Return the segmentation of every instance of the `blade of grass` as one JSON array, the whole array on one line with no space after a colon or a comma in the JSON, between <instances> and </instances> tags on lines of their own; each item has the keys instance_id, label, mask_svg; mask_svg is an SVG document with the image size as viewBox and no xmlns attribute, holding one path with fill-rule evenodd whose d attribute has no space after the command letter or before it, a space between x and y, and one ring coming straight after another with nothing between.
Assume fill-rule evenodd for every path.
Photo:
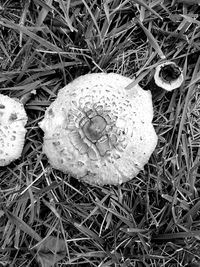
<instances>
[{"instance_id":1,"label":"blade of grass","mask_svg":"<svg viewBox=\"0 0 200 267\"><path fill-rule=\"evenodd\" d=\"M64 4L63 0L55 0L59 3L60 7L64 14L64 18L67 23L69 28L71 32L75 31L77 32L78 30L77 29L73 27L72 22L70 19L69 15L69 11L71 0L68 0L65 6L65 2Z\"/></svg>"},{"instance_id":2,"label":"blade of grass","mask_svg":"<svg viewBox=\"0 0 200 267\"><path fill-rule=\"evenodd\" d=\"M109 7L107 3L106 4L106 0L103 4L105 14L107 19L107 22L109 25L110 21L110 13L109 15L110 11L109 13Z\"/></svg>"},{"instance_id":3,"label":"blade of grass","mask_svg":"<svg viewBox=\"0 0 200 267\"><path fill-rule=\"evenodd\" d=\"M186 117L187 110L190 99L192 94L195 87L195 84L191 83L193 85L189 86L187 94L185 99L185 103L183 109L183 110L179 127L178 132L177 140L176 145L176 149L177 151L180 142L183 129ZM197 74L199 70L200 62L200 55L195 66L192 76L191 81L193 81L197 79Z\"/></svg>"},{"instance_id":4,"label":"blade of grass","mask_svg":"<svg viewBox=\"0 0 200 267\"><path fill-rule=\"evenodd\" d=\"M4 45L3 42L2 43L0 39L0 47L3 52L9 60L11 62L12 62L11 58Z\"/></svg>"},{"instance_id":5,"label":"blade of grass","mask_svg":"<svg viewBox=\"0 0 200 267\"><path fill-rule=\"evenodd\" d=\"M85 0L81 0L85 6L92 19L94 24L96 28L100 39L100 43L103 44L103 40L101 34L101 32L98 25L96 20L90 8L86 2Z\"/></svg>"},{"instance_id":6,"label":"blade of grass","mask_svg":"<svg viewBox=\"0 0 200 267\"><path fill-rule=\"evenodd\" d=\"M138 76L135 80L125 87L126 90L130 90L131 89L135 86L138 85L138 84L142 79L148 75L151 70L149 69L147 70L146 70Z\"/></svg>"},{"instance_id":7,"label":"blade of grass","mask_svg":"<svg viewBox=\"0 0 200 267\"><path fill-rule=\"evenodd\" d=\"M99 208L100 207L96 206L95 207L86 218L82 221L80 225L83 225L86 221L90 219L90 217L94 215L97 211ZM105 202L110 195L109 194L105 195L105 197L99 202L102 204Z\"/></svg>"},{"instance_id":8,"label":"blade of grass","mask_svg":"<svg viewBox=\"0 0 200 267\"><path fill-rule=\"evenodd\" d=\"M23 10L23 12L21 16L19 24L20 26L24 26L25 23L28 10L30 4L30 0L27 0L25 3ZM20 48L22 46L22 42L23 36L22 32L20 32L19 44Z\"/></svg>"},{"instance_id":9,"label":"blade of grass","mask_svg":"<svg viewBox=\"0 0 200 267\"><path fill-rule=\"evenodd\" d=\"M100 204L101 203L97 203L95 204L102 208L114 215L116 216L128 226L131 228L132 228L133 224L130 220L131 219L129 219L125 217L121 214L111 208L109 208L105 206Z\"/></svg>"},{"instance_id":10,"label":"blade of grass","mask_svg":"<svg viewBox=\"0 0 200 267\"><path fill-rule=\"evenodd\" d=\"M36 6L37 4L44 8L48 11L51 12L52 11L52 7L48 6L50 5L41 0L32 0L35 2Z\"/></svg>"},{"instance_id":11,"label":"blade of grass","mask_svg":"<svg viewBox=\"0 0 200 267\"><path fill-rule=\"evenodd\" d=\"M162 17L155 11L149 6L144 2L141 0L133 0L134 3L135 1L135 3L144 7L151 12L157 17L162 20ZM114 13L118 10L119 10L126 4L130 2L130 0L126 0L124 1L113 10L110 15Z\"/></svg>"},{"instance_id":12,"label":"blade of grass","mask_svg":"<svg viewBox=\"0 0 200 267\"><path fill-rule=\"evenodd\" d=\"M43 38L32 32L27 28L23 26L18 25L6 19L1 18L0 22L0 26L1 25L4 27L16 30L23 33L24 34L28 36L35 41L41 45L41 46L46 48L50 50L58 53L63 51L63 50L56 46L51 43Z\"/></svg>"},{"instance_id":13,"label":"blade of grass","mask_svg":"<svg viewBox=\"0 0 200 267\"><path fill-rule=\"evenodd\" d=\"M95 240L97 240L100 244L104 244L104 240L91 230L88 228L75 222L73 223L74 225L79 231Z\"/></svg>"},{"instance_id":14,"label":"blade of grass","mask_svg":"<svg viewBox=\"0 0 200 267\"><path fill-rule=\"evenodd\" d=\"M25 233L27 234L37 241L40 242L42 239L34 230L21 219L17 216L15 215L5 208L4 207L4 211L7 217L13 225L14 225Z\"/></svg>"},{"instance_id":15,"label":"blade of grass","mask_svg":"<svg viewBox=\"0 0 200 267\"><path fill-rule=\"evenodd\" d=\"M179 219L178 223L185 222L185 220L189 220L190 216L192 219L192 220L196 220L195 219L198 215L198 213L200 209L200 201L198 201L184 216Z\"/></svg>"},{"instance_id":16,"label":"blade of grass","mask_svg":"<svg viewBox=\"0 0 200 267\"><path fill-rule=\"evenodd\" d=\"M9 87L1 88L2 91L19 91L23 90L22 95L26 92L27 92L31 91L35 89L40 85L41 81L35 81L35 82L27 84L17 86L11 87Z\"/></svg>"},{"instance_id":17,"label":"blade of grass","mask_svg":"<svg viewBox=\"0 0 200 267\"><path fill-rule=\"evenodd\" d=\"M160 19L163 20L162 16L161 16L148 5L144 2L142 1L144 0L132 0L139 5L143 6L144 7L155 15Z\"/></svg>"},{"instance_id":18,"label":"blade of grass","mask_svg":"<svg viewBox=\"0 0 200 267\"><path fill-rule=\"evenodd\" d=\"M189 16L185 15L180 15L190 23L193 23L197 25L199 28L200 26L200 22L197 20Z\"/></svg>"},{"instance_id":19,"label":"blade of grass","mask_svg":"<svg viewBox=\"0 0 200 267\"><path fill-rule=\"evenodd\" d=\"M195 230L193 231L184 232L172 233L168 233L160 234L153 238L153 240L174 240L178 238L188 238L198 236L200 235L200 230Z\"/></svg>"},{"instance_id":20,"label":"blade of grass","mask_svg":"<svg viewBox=\"0 0 200 267\"><path fill-rule=\"evenodd\" d=\"M156 51L160 57L162 59L166 59L166 57L159 46L157 41L149 30L144 26L142 22L141 22L137 19L134 20L140 25L140 26L143 30L146 35L148 40L149 40L149 42Z\"/></svg>"},{"instance_id":21,"label":"blade of grass","mask_svg":"<svg viewBox=\"0 0 200 267\"><path fill-rule=\"evenodd\" d=\"M53 11L52 10L50 6L52 5L52 0L47 0L45 4L45 6L43 6L38 16L36 23L36 27L40 26L44 23L43 22L48 14L49 11Z\"/></svg>"}]
</instances>

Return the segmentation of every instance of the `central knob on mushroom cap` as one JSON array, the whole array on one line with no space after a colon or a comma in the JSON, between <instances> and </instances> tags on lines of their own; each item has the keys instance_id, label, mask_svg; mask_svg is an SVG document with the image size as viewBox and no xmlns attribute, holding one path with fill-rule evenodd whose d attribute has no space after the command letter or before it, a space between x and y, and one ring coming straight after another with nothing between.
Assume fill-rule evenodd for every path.
<instances>
[{"instance_id":1,"label":"central knob on mushroom cap","mask_svg":"<svg viewBox=\"0 0 200 267\"><path fill-rule=\"evenodd\" d=\"M84 124L83 128L83 132L84 132L86 137L92 142L95 142L101 138L103 134L103 132L107 124L105 119L102 116L96 115Z\"/></svg>"}]
</instances>

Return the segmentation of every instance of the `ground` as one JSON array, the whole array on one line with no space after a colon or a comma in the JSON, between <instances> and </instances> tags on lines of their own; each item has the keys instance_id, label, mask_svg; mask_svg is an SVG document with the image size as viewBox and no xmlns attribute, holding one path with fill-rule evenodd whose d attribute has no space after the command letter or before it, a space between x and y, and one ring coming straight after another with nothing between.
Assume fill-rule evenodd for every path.
<instances>
[{"instance_id":1,"label":"ground","mask_svg":"<svg viewBox=\"0 0 200 267\"><path fill-rule=\"evenodd\" d=\"M196 267L200 266L200 163L200 33L199 0L160 0L156 1L144 0L73 0L69 1L65 0L0 0L0 93L19 99L31 92L35 92L28 101L25 106L28 117L26 140L21 158L5 167L0 167L0 266L91 266L100 267L114 266L119 267L142 266ZM78 76L91 72L115 72L134 79L145 87L155 67L165 59L175 62L183 70L184 82L180 88L153 98L154 114L153 124L158 135L158 144L148 163L138 176L119 186L90 186L52 168L42 151L43 133L37 124L42 120L45 110L56 97L58 90ZM60 253L51 253L58 249Z\"/></svg>"}]
</instances>

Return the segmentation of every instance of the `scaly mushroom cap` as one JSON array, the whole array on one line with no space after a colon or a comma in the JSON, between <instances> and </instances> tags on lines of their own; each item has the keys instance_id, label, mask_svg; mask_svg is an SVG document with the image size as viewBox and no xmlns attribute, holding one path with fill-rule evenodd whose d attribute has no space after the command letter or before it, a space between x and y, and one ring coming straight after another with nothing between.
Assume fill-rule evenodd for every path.
<instances>
[{"instance_id":1,"label":"scaly mushroom cap","mask_svg":"<svg viewBox=\"0 0 200 267\"><path fill-rule=\"evenodd\" d=\"M155 71L154 78L156 85L162 88L167 91L171 91L179 87L180 87L183 82L184 79L183 74L181 70L175 63L170 61L167 61L157 66Z\"/></svg>"},{"instance_id":2,"label":"scaly mushroom cap","mask_svg":"<svg viewBox=\"0 0 200 267\"><path fill-rule=\"evenodd\" d=\"M40 125L44 132L44 142L43 149L53 167L92 184L119 184L131 179L138 174L138 173L148 161L157 143L157 136L152 125L153 112L151 94L149 91L144 91L141 87L137 86L128 91L124 88L133 81L132 80L117 74L112 73L108 74L102 73L97 74L89 74L79 77L59 91L57 99L53 102L47 110L44 118Z\"/></svg>"},{"instance_id":3,"label":"scaly mushroom cap","mask_svg":"<svg viewBox=\"0 0 200 267\"><path fill-rule=\"evenodd\" d=\"M4 166L9 164L12 161L20 157L23 148L26 130L24 126L27 122L27 116L23 106L21 103L5 95L0 94L0 166Z\"/></svg>"}]
</instances>

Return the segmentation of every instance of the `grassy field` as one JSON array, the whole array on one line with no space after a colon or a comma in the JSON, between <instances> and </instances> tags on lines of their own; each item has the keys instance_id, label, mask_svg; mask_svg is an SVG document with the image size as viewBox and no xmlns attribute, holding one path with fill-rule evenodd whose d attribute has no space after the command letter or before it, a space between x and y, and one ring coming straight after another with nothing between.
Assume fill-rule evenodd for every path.
<instances>
[{"instance_id":1,"label":"grassy field","mask_svg":"<svg viewBox=\"0 0 200 267\"><path fill-rule=\"evenodd\" d=\"M28 115L27 134L22 157L5 167L0 167L0 266L24 267L74 266L109 267L173 267L200 267L200 106L200 13L199 0L163 0L104 0L0 0L0 93L20 99L28 93L35 91L25 106ZM141 86L145 86L155 67L164 57L177 63L183 70L185 80L182 87L153 100L154 110L154 126L159 138L156 149L145 168L139 175L128 182L119 186L91 186L51 168L46 157L42 152L43 134L37 123L42 120L45 110L56 97L58 90L78 76L91 72L113 72L137 79ZM56 248L60 253L53 253Z\"/></svg>"}]
</instances>

